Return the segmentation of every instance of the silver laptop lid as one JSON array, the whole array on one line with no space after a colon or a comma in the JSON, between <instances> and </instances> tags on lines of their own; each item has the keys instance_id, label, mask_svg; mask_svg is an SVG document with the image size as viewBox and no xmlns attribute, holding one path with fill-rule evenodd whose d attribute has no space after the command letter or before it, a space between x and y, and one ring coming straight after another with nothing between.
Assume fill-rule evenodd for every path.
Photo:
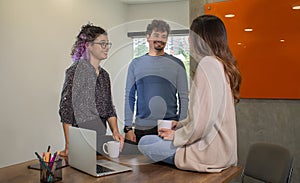
<instances>
[{"instance_id":1,"label":"silver laptop lid","mask_svg":"<svg viewBox=\"0 0 300 183\"><path fill-rule=\"evenodd\" d=\"M97 140L96 142L97 136L96 131L81 128L73 127L69 127L69 153L68 157L69 165L75 168L94 176L101 176L123 172L132 170L132 168L125 166L121 165L117 163L106 160L97 160L97 154L96 156L97 148ZM98 168L107 170L100 173L97 173L97 163L98 164Z\"/></svg>"},{"instance_id":2,"label":"silver laptop lid","mask_svg":"<svg viewBox=\"0 0 300 183\"><path fill-rule=\"evenodd\" d=\"M73 127L69 127L69 152L68 159L69 165L75 168L90 174L96 176L96 164L97 160L96 149L96 141L97 135L95 131L81 128Z\"/></svg>"}]
</instances>

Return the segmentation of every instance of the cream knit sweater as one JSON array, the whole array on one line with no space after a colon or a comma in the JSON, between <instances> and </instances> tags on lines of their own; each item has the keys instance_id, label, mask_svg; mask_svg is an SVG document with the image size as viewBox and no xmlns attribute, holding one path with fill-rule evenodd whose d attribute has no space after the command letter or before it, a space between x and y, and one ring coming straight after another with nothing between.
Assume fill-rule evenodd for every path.
<instances>
[{"instance_id":1,"label":"cream knit sweater","mask_svg":"<svg viewBox=\"0 0 300 183\"><path fill-rule=\"evenodd\" d=\"M236 125L236 120L234 104L230 86L224 73L223 65L216 58L209 56L202 58L198 66L193 81L191 85L190 100L188 116L185 120L180 121L176 131L175 131L173 144L178 147L175 156L175 164L179 169L203 172L219 172L237 163L237 148Z\"/></svg>"}]
</instances>

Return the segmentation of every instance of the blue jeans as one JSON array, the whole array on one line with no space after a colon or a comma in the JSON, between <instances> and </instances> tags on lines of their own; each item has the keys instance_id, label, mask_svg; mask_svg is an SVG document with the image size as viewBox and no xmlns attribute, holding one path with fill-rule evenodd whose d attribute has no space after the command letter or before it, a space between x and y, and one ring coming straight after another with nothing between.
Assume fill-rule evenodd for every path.
<instances>
[{"instance_id":1,"label":"blue jeans","mask_svg":"<svg viewBox=\"0 0 300 183\"><path fill-rule=\"evenodd\" d=\"M154 161L155 162L161 161L172 165L175 165L174 160L174 158L176 151L177 148L173 146L172 141L166 140L164 140L156 135L145 135L147 136L143 136L139 142L138 147L138 148L140 151L142 153L150 159Z\"/></svg>"}]
</instances>

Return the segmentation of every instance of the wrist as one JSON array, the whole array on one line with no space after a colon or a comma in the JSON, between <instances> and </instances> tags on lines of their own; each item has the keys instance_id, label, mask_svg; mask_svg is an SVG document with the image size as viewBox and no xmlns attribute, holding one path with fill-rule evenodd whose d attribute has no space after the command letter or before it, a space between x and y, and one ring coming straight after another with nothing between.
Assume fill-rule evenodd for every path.
<instances>
[{"instance_id":1,"label":"wrist","mask_svg":"<svg viewBox=\"0 0 300 183\"><path fill-rule=\"evenodd\" d=\"M114 130L113 132L112 130L113 135L118 135L119 133L119 131L118 130Z\"/></svg>"},{"instance_id":2,"label":"wrist","mask_svg":"<svg viewBox=\"0 0 300 183\"><path fill-rule=\"evenodd\" d=\"M132 126L125 126L123 130L125 132L123 133L127 133L132 130L133 130Z\"/></svg>"}]
</instances>

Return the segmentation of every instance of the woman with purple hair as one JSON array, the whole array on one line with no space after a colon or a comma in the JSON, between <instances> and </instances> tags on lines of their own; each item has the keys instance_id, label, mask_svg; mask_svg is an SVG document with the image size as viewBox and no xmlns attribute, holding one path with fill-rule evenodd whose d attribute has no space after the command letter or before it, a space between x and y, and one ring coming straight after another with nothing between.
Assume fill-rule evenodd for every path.
<instances>
[{"instance_id":1,"label":"woman with purple hair","mask_svg":"<svg viewBox=\"0 0 300 183\"><path fill-rule=\"evenodd\" d=\"M82 26L80 31L72 48L71 55L74 61L72 65L66 70L65 79L61 95L59 112L63 128L65 139L65 148L61 153L62 156L68 156L68 144L69 140L68 135L68 126L75 126L95 130L97 133L99 143L112 139L114 139L121 142L121 148L123 147L124 137L119 133L115 108L112 101L110 80L109 75L100 65L100 62L108 57L108 52L112 45L108 38L107 32L102 28L91 24L87 24ZM106 123L107 121L112 132L112 136L106 136ZM101 144L98 144L98 149L101 153Z\"/></svg>"}]
</instances>

